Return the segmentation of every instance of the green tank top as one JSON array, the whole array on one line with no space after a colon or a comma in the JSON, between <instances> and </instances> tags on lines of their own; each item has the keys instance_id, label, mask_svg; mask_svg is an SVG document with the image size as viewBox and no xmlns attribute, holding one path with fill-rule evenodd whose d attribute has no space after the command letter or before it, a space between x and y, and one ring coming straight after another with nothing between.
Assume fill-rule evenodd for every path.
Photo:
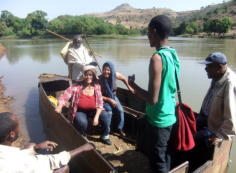
<instances>
[{"instance_id":1,"label":"green tank top","mask_svg":"<svg viewBox=\"0 0 236 173\"><path fill-rule=\"evenodd\" d=\"M157 127L167 127L174 124L176 122L175 109L176 105L175 98L176 87L175 68L176 68L178 78L179 76L179 69L180 65L178 57L176 52L175 49L168 47L161 47L158 51L154 52L161 56L163 69L162 71L161 80L161 84L158 98L158 102L155 104L146 104L146 112L147 120L153 125Z\"/></svg>"}]
</instances>

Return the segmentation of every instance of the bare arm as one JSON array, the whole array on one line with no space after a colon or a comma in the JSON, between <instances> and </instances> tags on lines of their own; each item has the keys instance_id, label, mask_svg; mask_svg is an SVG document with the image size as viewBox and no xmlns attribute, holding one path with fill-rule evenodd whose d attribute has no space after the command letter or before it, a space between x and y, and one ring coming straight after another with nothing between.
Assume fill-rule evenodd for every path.
<instances>
[{"instance_id":1,"label":"bare arm","mask_svg":"<svg viewBox=\"0 0 236 173\"><path fill-rule=\"evenodd\" d=\"M62 109L68 100L72 97L72 94L73 90L72 92L72 87L70 87L66 89L63 94L59 97L58 102L58 106L56 106L55 110L57 113L61 113L62 111Z\"/></svg>"},{"instance_id":2,"label":"bare arm","mask_svg":"<svg viewBox=\"0 0 236 173\"><path fill-rule=\"evenodd\" d=\"M102 111L102 109L100 108L96 108L96 112L93 120L93 126L97 126L99 123L99 118Z\"/></svg>"},{"instance_id":3,"label":"bare arm","mask_svg":"<svg viewBox=\"0 0 236 173\"><path fill-rule=\"evenodd\" d=\"M128 81L125 76L124 77L121 73L117 72L116 73L116 77L117 79L122 81L127 87L130 91L130 92L134 94L135 91L134 90L129 84Z\"/></svg>"},{"instance_id":4,"label":"bare arm","mask_svg":"<svg viewBox=\"0 0 236 173\"><path fill-rule=\"evenodd\" d=\"M34 143L30 143L23 149L28 149L33 148L35 150L42 150L53 151L55 147L56 148L58 145L58 144L52 141L47 141L49 140L45 141L39 144Z\"/></svg>"},{"instance_id":5,"label":"bare arm","mask_svg":"<svg viewBox=\"0 0 236 173\"><path fill-rule=\"evenodd\" d=\"M162 67L162 63L161 56L157 54L154 54L151 59L150 61L149 68L149 78L148 91L145 90L141 88L131 80L129 83L134 89L135 90L135 94L141 98L146 102L150 104L155 104L158 102L158 98L160 89L161 81Z\"/></svg>"},{"instance_id":6,"label":"bare arm","mask_svg":"<svg viewBox=\"0 0 236 173\"><path fill-rule=\"evenodd\" d=\"M103 100L110 103L113 107L116 107L117 106L117 102L113 99L108 97L103 96Z\"/></svg>"},{"instance_id":7,"label":"bare arm","mask_svg":"<svg viewBox=\"0 0 236 173\"><path fill-rule=\"evenodd\" d=\"M95 148L90 144L88 143L86 144L85 144L75 149L70 151L69 154L70 152L71 159L72 159L79 154L85 151L89 151Z\"/></svg>"}]
</instances>

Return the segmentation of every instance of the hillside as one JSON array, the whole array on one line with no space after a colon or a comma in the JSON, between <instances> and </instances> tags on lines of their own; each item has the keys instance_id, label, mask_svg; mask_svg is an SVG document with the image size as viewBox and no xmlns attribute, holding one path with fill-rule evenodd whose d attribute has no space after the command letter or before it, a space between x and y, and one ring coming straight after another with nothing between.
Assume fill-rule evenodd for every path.
<instances>
[{"instance_id":1,"label":"hillside","mask_svg":"<svg viewBox=\"0 0 236 173\"><path fill-rule=\"evenodd\" d=\"M114 24L121 24L127 27L128 28L140 28L147 27L147 25L151 18L157 15L163 14L168 16L172 21L173 22L178 24L185 20L198 21L203 21L207 19L208 18L214 18L231 17L233 21L233 23L236 23L236 0L232 0L230 1L215 5L210 5L206 7L203 7L199 10L179 12L176 12L170 9L161 8L141 9L137 9L132 7L128 4L123 4L108 12L102 13L90 14L93 16L95 16L103 19L107 22Z\"/></svg>"},{"instance_id":2,"label":"hillside","mask_svg":"<svg viewBox=\"0 0 236 173\"><path fill-rule=\"evenodd\" d=\"M192 11L192 14L185 17L184 20L190 20L194 21L199 20L205 20L209 18L219 18L230 17L235 23L236 21L236 0L233 0L219 4L213 5L208 5L207 7L203 8L199 9L201 10ZM176 20L177 22L182 20L184 19L179 18L179 14Z\"/></svg>"},{"instance_id":3,"label":"hillside","mask_svg":"<svg viewBox=\"0 0 236 173\"><path fill-rule=\"evenodd\" d=\"M154 16L162 14L166 15L172 19L173 20L177 17L177 13L174 11L170 9L157 8L145 9L137 9L132 7L128 4L122 4L111 11L103 13L92 14L90 15L95 16L103 19L107 22L114 24L121 24L127 27L128 28L138 28L147 27L147 25L151 18Z\"/></svg>"}]
</instances>

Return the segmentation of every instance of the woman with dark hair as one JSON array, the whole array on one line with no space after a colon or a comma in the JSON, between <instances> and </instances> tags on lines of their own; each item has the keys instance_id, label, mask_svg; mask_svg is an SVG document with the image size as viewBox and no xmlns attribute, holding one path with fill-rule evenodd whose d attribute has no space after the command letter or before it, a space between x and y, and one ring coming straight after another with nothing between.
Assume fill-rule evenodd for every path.
<instances>
[{"instance_id":1,"label":"woman with dark hair","mask_svg":"<svg viewBox=\"0 0 236 173\"><path fill-rule=\"evenodd\" d=\"M103 65L102 75L99 76L99 82L101 86L104 103L105 110L112 116L112 114L113 112L113 115L117 115L116 119L118 119L118 124L115 128L115 131L124 136L125 135L123 131L124 121L124 111L120 103L118 98L116 96L116 88L117 90L116 81L117 79L122 81L127 86L129 90L133 93L133 90L128 83L127 79L121 74L115 71L114 64L108 61L109 62L105 62Z\"/></svg>"},{"instance_id":2,"label":"woman with dark hair","mask_svg":"<svg viewBox=\"0 0 236 173\"><path fill-rule=\"evenodd\" d=\"M86 131L88 124L88 117L93 118L93 126L97 126L99 122L102 124L103 130L101 138L102 142L107 143L105 144L111 145L111 141L109 139L110 126L110 121L111 117L103 108L103 100L100 85L96 83L97 79L96 70L94 66L88 65L83 68L84 76L83 80L68 88L64 92L60 97L58 103L59 103L55 110L59 113L62 111L62 108L71 97L72 102L70 109L71 114L69 115L69 119L73 122L78 131L83 135L86 136Z\"/></svg>"}]
</instances>

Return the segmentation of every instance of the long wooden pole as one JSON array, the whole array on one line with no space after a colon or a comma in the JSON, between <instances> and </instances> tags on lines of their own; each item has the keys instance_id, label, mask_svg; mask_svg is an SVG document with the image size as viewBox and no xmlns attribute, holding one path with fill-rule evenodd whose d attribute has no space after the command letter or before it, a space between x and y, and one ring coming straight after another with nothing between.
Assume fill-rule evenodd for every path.
<instances>
[{"instance_id":1,"label":"long wooden pole","mask_svg":"<svg viewBox=\"0 0 236 173\"><path fill-rule=\"evenodd\" d=\"M46 31L61 38L67 41L73 41L69 39L64 37L63 36L56 33L48 29L46 29Z\"/></svg>"},{"instance_id":2,"label":"long wooden pole","mask_svg":"<svg viewBox=\"0 0 236 173\"><path fill-rule=\"evenodd\" d=\"M89 44L85 35L86 34L83 34L84 38L85 41L90 51L92 51L92 54L98 66L100 72L102 73L102 71L95 56L94 55L93 51Z\"/></svg>"},{"instance_id":3,"label":"long wooden pole","mask_svg":"<svg viewBox=\"0 0 236 173\"><path fill-rule=\"evenodd\" d=\"M55 35L67 41L69 41L72 42L73 41L67 38L48 29L46 29L46 31L54 35ZM91 50L91 47L89 49L94 53L94 55L98 56L99 57L102 58L102 56L99 55L100 55L93 51ZM86 41L87 42L87 41ZM88 44L88 43L87 44Z\"/></svg>"}]
</instances>

